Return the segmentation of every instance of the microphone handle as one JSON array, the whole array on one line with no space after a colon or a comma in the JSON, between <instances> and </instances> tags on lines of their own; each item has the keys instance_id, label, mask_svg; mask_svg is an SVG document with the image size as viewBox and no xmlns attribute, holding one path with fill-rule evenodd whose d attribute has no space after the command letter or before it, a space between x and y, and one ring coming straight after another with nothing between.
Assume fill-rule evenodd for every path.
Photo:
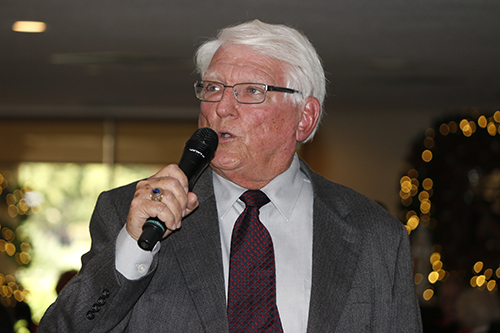
<instances>
[{"instance_id":1,"label":"microphone handle","mask_svg":"<svg viewBox=\"0 0 500 333\"><path fill-rule=\"evenodd\" d=\"M138 244L141 249L148 251L152 251L156 243L161 240L163 235L167 229L165 223L157 217L149 217L144 224L142 229L143 231L138 241Z\"/></svg>"},{"instance_id":2,"label":"microphone handle","mask_svg":"<svg viewBox=\"0 0 500 333\"><path fill-rule=\"evenodd\" d=\"M189 191L192 191L194 184L202 172L207 166L214 156L218 143L218 136L211 128L199 128L187 142L180 160L178 166L184 172L188 179L189 183ZM167 229L165 223L156 217L149 217L143 226L143 231L138 241L138 246L144 250L151 251L157 242L161 240Z\"/></svg>"},{"instance_id":3,"label":"microphone handle","mask_svg":"<svg viewBox=\"0 0 500 333\"><path fill-rule=\"evenodd\" d=\"M164 222L157 217L149 217L144 224L142 228L143 231L138 241L138 244L141 249L148 251L152 251L156 243L161 240L167 228ZM184 173L188 176L189 182L189 191L191 191L193 186L201 172L207 167L208 163L203 163L202 159L197 161L194 159L181 159L181 162L179 162L179 166Z\"/></svg>"}]
</instances>

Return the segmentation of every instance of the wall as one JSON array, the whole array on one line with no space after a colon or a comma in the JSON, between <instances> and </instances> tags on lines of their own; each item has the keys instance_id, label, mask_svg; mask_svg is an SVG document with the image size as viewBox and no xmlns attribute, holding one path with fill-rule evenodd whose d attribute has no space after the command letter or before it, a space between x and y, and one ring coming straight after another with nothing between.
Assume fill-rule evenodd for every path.
<instances>
[{"instance_id":1,"label":"wall","mask_svg":"<svg viewBox=\"0 0 500 333\"><path fill-rule=\"evenodd\" d=\"M380 112L331 110L327 114L315 139L303 148L301 154L311 166L315 170L327 178L350 187L375 200L383 202L393 214L397 213L399 180L404 168L404 158L414 138L432 124L432 120L442 114L431 111L388 111ZM4 120L0 120L0 140L3 145L3 152L0 156L0 163L31 161L58 162L99 162L104 160L106 122L101 121L41 120ZM196 123L119 121L114 124L115 141L114 145L115 163L171 163L178 160L186 140L196 128Z\"/></svg>"},{"instance_id":2,"label":"wall","mask_svg":"<svg viewBox=\"0 0 500 333\"><path fill-rule=\"evenodd\" d=\"M431 125L434 118L442 116L444 112L416 110L386 111L382 112L360 111L345 112L332 110L327 115L314 142L315 146L308 151L306 157L314 169L329 179L352 188L373 199L384 203L392 214L396 215L398 211L399 195L399 180L405 170L404 165L405 157L414 139Z\"/></svg>"}]
</instances>

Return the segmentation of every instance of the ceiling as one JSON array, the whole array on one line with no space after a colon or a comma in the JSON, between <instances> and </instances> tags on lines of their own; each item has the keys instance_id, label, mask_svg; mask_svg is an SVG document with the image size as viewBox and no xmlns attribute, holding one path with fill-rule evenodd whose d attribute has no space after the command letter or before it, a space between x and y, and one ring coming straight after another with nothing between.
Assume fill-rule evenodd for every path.
<instances>
[{"instance_id":1,"label":"ceiling","mask_svg":"<svg viewBox=\"0 0 500 333\"><path fill-rule=\"evenodd\" d=\"M327 108L338 112L400 110L454 110L474 107L489 109L500 108L500 0L359 0L355 1L341 0L255 0L246 2L219 0L185 0L179 1L139 0L96 0L74 1L50 0L2 0L0 6L0 117L32 117L95 118L196 119L198 104L191 88L195 79L192 57L197 45L222 27L257 18L268 23L284 23L299 28L311 39L323 60L329 81ZM48 30L40 34L14 32L11 25L18 20L44 21Z\"/></svg>"}]
</instances>

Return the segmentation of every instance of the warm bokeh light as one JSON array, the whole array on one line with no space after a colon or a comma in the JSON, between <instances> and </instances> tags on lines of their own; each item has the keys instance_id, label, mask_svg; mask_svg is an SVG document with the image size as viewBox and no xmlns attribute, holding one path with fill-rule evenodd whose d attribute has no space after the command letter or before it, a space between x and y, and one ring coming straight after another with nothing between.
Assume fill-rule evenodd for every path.
<instances>
[{"instance_id":1,"label":"warm bokeh light","mask_svg":"<svg viewBox=\"0 0 500 333\"><path fill-rule=\"evenodd\" d=\"M489 269L485 270L484 274L487 280L488 280L492 277L493 273L493 271L490 267Z\"/></svg>"},{"instance_id":2,"label":"warm bokeh light","mask_svg":"<svg viewBox=\"0 0 500 333\"><path fill-rule=\"evenodd\" d=\"M450 131L450 129L448 125L449 124L441 124L440 128L439 129L440 133L444 136L448 135Z\"/></svg>"},{"instance_id":3,"label":"warm bokeh light","mask_svg":"<svg viewBox=\"0 0 500 333\"><path fill-rule=\"evenodd\" d=\"M431 284L435 284L439 279L440 278L440 274L438 272L434 271L433 270L430 274L429 272L428 279Z\"/></svg>"},{"instance_id":4,"label":"warm bokeh light","mask_svg":"<svg viewBox=\"0 0 500 333\"><path fill-rule=\"evenodd\" d=\"M438 272L439 275L438 280L440 281L444 279L447 275L448 274L445 270L441 269Z\"/></svg>"},{"instance_id":5,"label":"warm bokeh light","mask_svg":"<svg viewBox=\"0 0 500 333\"><path fill-rule=\"evenodd\" d=\"M420 202L422 202L428 200L430 196L428 192L426 191L421 191L419 195L418 196Z\"/></svg>"},{"instance_id":6,"label":"warm bokeh light","mask_svg":"<svg viewBox=\"0 0 500 333\"><path fill-rule=\"evenodd\" d=\"M428 191L432 189L433 185L433 183L432 179L428 178L426 178L422 183L422 187L426 190Z\"/></svg>"},{"instance_id":7,"label":"warm bokeh light","mask_svg":"<svg viewBox=\"0 0 500 333\"><path fill-rule=\"evenodd\" d=\"M421 202L420 209L423 214L426 214L430 212L431 208L431 204L430 200L426 199Z\"/></svg>"},{"instance_id":8,"label":"warm bokeh light","mask_svg":"<svg viewBox=\"0 0 500 333\"><path fill-rule=\"evenodd\" d=\"M478 278L477 276L473 276L470 280L470 285L473 287L477 287L477 278Z\"/></svg>"},{"instance_id":9,"label":"warm bokeh light","mask_svg":"<svg viewBox=\"0 0 500 333\"><path fill-rule=\"evenodd\" d=\"M438 272L442 269L443 265L442 261L435 261L432 265L433 270L437 272Z\"/></svg>"},{"instance_id":10,"label":"warm bokeh light","mask_svg":"<svg viewBox=\"0 0 500 333\"><path fill-rule=\"evenodd\" d=\"M449 130L451 133L455 133L458 129L458 126L456 122L452 121L448 123Z\"/></svg>"},{"instance_id":11,"label":"warm bokeh light","mask_svg":"<svg viewBox=\"0 0 500 333\"><path fill-rule=\"evenodd\" d=\"M434 146L434 139L431 137L426 137L424 141L424 146L429 149L433 148Z\"/></svg>"},{"instance_id":12,"label":"warm bokeh light","mask_svg":"<svg viewBox=\"0 0 500 333\"><path fill-rule=\"evenodd\" d=\"M419 218L416 216L412 216L409 220L408 218L407 225L411 228L409 229L414 230L418 227L419 223Z\"/></svg>"},{"instance_id":13,"label":"warm bokeh light","mask_svg":"<svg viewBox=\"0 0 500 333\"><path fill-rule=\"evenodd\" d=\"M487 289L491 292L494 292L492 291L496 290L497 284L495 280L492 280L488 281L487 285Z\"/></svg>"},{"instance_id":14,"label":"warm bokeh light","mask_svg":"<svg viewBox=\"0 0 500 333\"><path fill-rule=\"evenodd\" d=\"M422 160L426 162L430 162L432 160L433 156L432 152L429 150L425 150L422 154Z\"/></svg>"},{"instance_id":15,"label":"warm bokeh light","mask_svg":"<svg viewBox=\"0 0 500 333\"><path fill-rule=\"evenodd\" d=\"M481 275L477 277L476 282L477 286L480 287L485 283L486 279L484 275Z\"/></svg>"},{"instance_id":16,"label":"warm bokeh light","mask_svg":"<svg viewBox=\"0 0 500 333\"><path fill-rule=\"evenodd\" d=\"M24 287L18 283L13 275L5 275L0 272L0 291L1 301L3 305L7 307L14 306L16 301L19 302L23 302L28 294L28 292Z\"/></svg>"},{"instance_id":17,"label":"warm bokeh light","mask_svg":"<svg viewBox=\"0 0 500 333\"><path fill-rule=\"evenodd\" d=\"M411 189L412 189L412 185L411 180L408 176L403 176L400 182L401 186L401 190L406 193L410 193Z\"/></svg>"},{"instance_id":18,"label":"warm bokeh light","mask_svg":"<svg viewBox=\"0 0 500 333\"><path fill-rule=\"evenodd\" d=\"M428 301L432 298L434 294L434 290L430 289L426 289L423 294L423 296L424 300Z\"/></svg>"},{"instance_id":19,"label":"warm bokeh light","mask_svg":"<svg viewBox=\"0 0 500 333\"><path fill-rule=\"evenodd\" d=\"M414 281L416 285L418 285L422 282L424 277L423 276L421 273L416 273L414 277Z\"/></svg>"},{"instance_id":20,"label":"warm bokeh light","mask_svg":"<svg viewBox=\"0 0 500 333\"><path fill-rule=\"evenodd\" d=\"M410 169L407 174L409 176L407 177L414 178L416 179L418 176L419 175L417 170L415 169Z\"/></svg>"},{"instance_id":21,"label":"warm bokeh light","mask_svg":"<svg viewBox=\"0 0 500 333\"><path fill-rule=\"evenodd\" d=\"M481 128L485 128L486 127L488 122L486 117L483 115L481 116L480 116L478 120L478 124Z\"/></svg>"},{"instance_id":22,"label":"warm bokeh light","mask_svg":"<svg viewBox=\"0 0 500 333\"><path fill-rule=\"evenodd\" d=\"M2 234L3 238L7 241L13 241L15 237L15 236L14 232L10 229L6 227L5 227L3 228L2 229Z\"/></svg>"},{"instance_id":23,"label":"warm bokeh light","mask_svg":"<svg viewBox=\"0 0 500 333\"><path fill-rule=\"evenodd\" d=\"M459 126L462 131L465 131L466 126L470 125L469 124L469 121L466 119L464 119L460 121Z\"/></svg>"},{"instance_id":24,"label":"warm bokeh light","mask_svg":"<svg viewBox=\"0 0 500 333\"><path fill-rule=\"evenodd\" d=\"M430 257L430 263L433 264L435 264L433 263L441 260L441 256L440 253L436 252L434 252Z\"/></svg>"},{"instance_id":25,"label":"warm bokeh light","mask_svg":"<svg viewBox=\"0 0 500 333\"><path fill-rule=\"evenodd\" d=\"M495 136L497 132L497 128L496 124L491 122L491 123L488 124L487 129L488 133L492 136Z\"/></svg>"},{"instance_id":26,"label":"warm bokeh light","mask_svg":"<svg viewBox=\"0 0 500 333\"><path fill-rule=\"evenodd\" d=\"M496 111L493 116L493 119L498 123L500 123L500 111Z\"/></svg>"},{"instance_id":27,"label":"warm bokeh light","mask_svg":"<svg viewBox=\"0 0 500 333\"><path fill-rule=\"evenodd\" d=\"M428 128L425 132L426 137L434 138L435 136L435 132L433 128Z\"/></svg>"},{"instance_id":28,"label":"warm bokeh light","mask_svg":"<svg viewBox=\"0 0 500 333\"><path fill-rule=\"evenodd\" d=\"M13 256L15 254L16 250L16 248L14 244L10 242L7 242L5 245L5 253L10 256Z\"/></svg>"},{"instance_id":29,"label":"warm bokeh light","mask_svg":"<svg viewBox=\"0 0 500 333\"><path fill-rule=\"evenodd\" d=\"M475 263L473 267L475 273L479 273L483 268L484 265L483 262L479 261Z\"/></svg>"}]
</instances>

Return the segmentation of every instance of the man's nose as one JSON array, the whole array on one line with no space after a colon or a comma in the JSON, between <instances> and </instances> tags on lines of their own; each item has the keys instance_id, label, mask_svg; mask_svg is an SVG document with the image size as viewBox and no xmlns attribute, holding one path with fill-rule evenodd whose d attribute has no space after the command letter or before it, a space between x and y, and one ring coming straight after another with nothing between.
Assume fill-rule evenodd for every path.
<instances>
[{"instance_id":1,"label":"man's nose","mask_svg":"<svg viewBox=\"0 0 500 333\"><path fill-rule=\"evenodd\" d=\"M227 87L224 91L221 99L217 104L216 110L218 115L222 117L229 116L235 116L237 113L237 105L239 104L236 99L236 97L234 91L232 87Z\"/></svg>"}]
</instances>

